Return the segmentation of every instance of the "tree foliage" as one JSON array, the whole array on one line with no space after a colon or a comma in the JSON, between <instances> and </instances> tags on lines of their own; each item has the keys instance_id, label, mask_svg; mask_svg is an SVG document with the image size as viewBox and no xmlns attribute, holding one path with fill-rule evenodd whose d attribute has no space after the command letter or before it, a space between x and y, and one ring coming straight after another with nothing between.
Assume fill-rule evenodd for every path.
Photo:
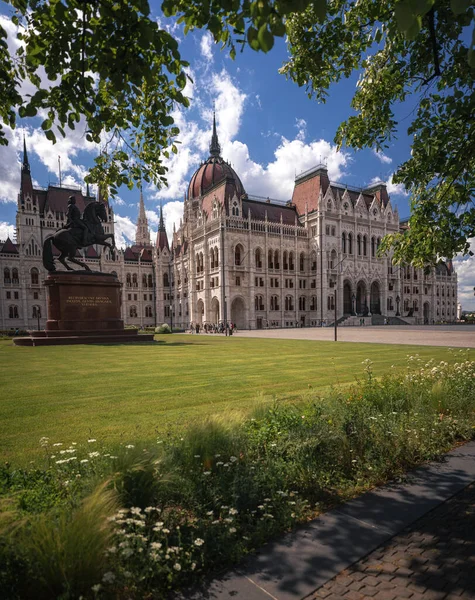
<instances>
[{"instance_id":1,"label":"tree foliage","mask_svg":"<svg viewBox=\"0 0 475 600\"><path fill-rule=\"evenodd\" d=\"M355 112L340 126L336 134L337 144L357 148L369 147L381 150L389 145L399 129L394 106L409 100L414 104L407 130L413 141L411 157L399 167L392 180L403 184L411 195L412 213L409 230L386 239L382 248L394 252L394 259L419 265L469 250L467 239L475 235L475 208L473 202L475 183L475 101L474 90L475 56L474 8L470 0L278 0L162 0L163 15L175 17L185 32L204 28L235 57L237 48L270 52L276 37L287 35L290 58L280 71L305 89L310 97L325 103L330 85L357 72L361 75L351 104ZM0 28L0 143L7 143L1 123L14 127L17 113L22 117L42 116L44 133L51 141L67 127L85 126L87 139L102 144L103 150L88 180L108 184L113 194L121 183L131 186L142 177L159 184L166 181L163 159L176 149L177 128L171 115L176 106L189 106L184 93L187 63L180 56L177 41L152 18L147 0L10 0L22 43L18 55L9 54L5 32ZM22 97L21 84L28 78L37 91L29 97Z\"/></svg>"}]
</instances>

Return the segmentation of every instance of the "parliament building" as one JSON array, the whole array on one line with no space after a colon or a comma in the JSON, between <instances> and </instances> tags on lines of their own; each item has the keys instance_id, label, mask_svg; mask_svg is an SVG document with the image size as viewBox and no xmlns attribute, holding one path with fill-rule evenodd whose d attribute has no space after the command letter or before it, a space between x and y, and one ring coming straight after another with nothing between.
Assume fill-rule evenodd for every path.
<instances>
[{"instance_id":1,"label":"parliament building","mask_svg":"<svg viewBox=\"0 0 475 600\"><path fill-rule=\"evenodd\" d=\"M407 226L391 203L385 184L381 182L359 189L330 181L325 165L319 165L296 176L292 198L285 202L254 196L246 191L238 175L222 157L214 122L209 157L192 176L185 196L183 217L171 240L167 237L162 214L156 240L151 242L142 194L140 198L135 245L117 251L113 259L108 250L90 246L84 258L92 270L115 273L122 284L122 313L125 324L144 327L166 323L187 329L191 322L200 325L233 322L240 329L283 327L312 327L334 323L335 315L341 325L362 324L455 322L457 310L457 276L450 261L424 269L393 266L389 257L379 258L377 251L382 238ZM83 212L87 204L96 200L88 191L50 185L47 189L33 187L26 146L22 165L15 238L0 242L0 330L44 329L46 321L46 291L43 283L47 274L42 264L42 248L45 238L65 224L68 197L75 194L77 207ZM104 227L106 233L114 233L114 209L105 201L108 217Z\"/></svg>"}]
</instances>

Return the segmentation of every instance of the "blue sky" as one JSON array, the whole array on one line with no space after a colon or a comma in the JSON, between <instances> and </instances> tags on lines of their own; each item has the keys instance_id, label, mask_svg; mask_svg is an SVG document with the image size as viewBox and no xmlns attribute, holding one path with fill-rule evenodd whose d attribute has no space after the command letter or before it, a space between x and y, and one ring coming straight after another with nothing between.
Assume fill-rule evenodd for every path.
<instances>
[{"instance_id":1,"label":"blue sky","mask_svg":"<svg viewBox=\"0 0 475 600\"><path fill-rule=\"evenodd\" d=\"M352 113L350 103L355 89L357 75L332 87L326 105L308 99L306 91L277 73L287 56L286 44L280 39L268 55L247 49L233 61L204 32L195 32L185 37L172 21L162 19L162 23L179 39L182 57L190 62L190 74L193 80L186 90L191 99L191 109L176 112L174 116L181 131L179 153L169 161L169 187L159 190L150 186L144 189L144 197L151 230L156 231L158 220L158 206L162 201L169 233L181 217L183 196L189 180L201 161L207 158L211 130L213 103L216 108L218 131L223 157L231 163L241 178L248 193L282 199L291 198L295 175L322 161L328 164L330 179L362 187L377 179L387 182L392 204L398 206L401 218L409 215L408 197L400 186L392 185L391 177L397 166L406 160L410 152L410 141L405 131L409 124L413 102L397 108L396 115L402 122L398 137L381 156L371 150L338 152L333 142L338 125ZM93 145L87 143L80 128L53 146L42 136L39 119L19 120L17 130L6 132L11 144L6 148L0 146L0 240L12 234L15 217L23 134L27 140L32 176L37 184L45 187L58 181L58 155L61 156L63 184L81 185L97 151ZM122 245L134 240L137 213L138 190L121 189L114 203L118 241ZM473 259L457 262L459 277L459 296L465 309L475 309L473 290L475 283L475 269ZM13 38L15 31L4 8L0 21Z\"/></svg>"}]
</instances>

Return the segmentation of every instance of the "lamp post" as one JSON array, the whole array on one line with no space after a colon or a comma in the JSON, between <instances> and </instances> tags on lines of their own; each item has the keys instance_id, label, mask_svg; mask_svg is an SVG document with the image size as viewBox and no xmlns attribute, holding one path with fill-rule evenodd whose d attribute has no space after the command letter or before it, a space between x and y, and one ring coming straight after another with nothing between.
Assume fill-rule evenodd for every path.
<instances>
[{"instance_id":1,"label":"lamp post","mask_svg":"<svg viewBox=\"0 0 475 600\"><path fill-rule=\"evenodd\" d=\"M399 305L401 300L399 295L397 295L396 298L396 316L400 316Z\"/></svg>"},{"instance_id":2,"label":"lamp post","mask_svg":"<svg viewBox=\"0 0 475 600\"><path fill-rule=\"evenodd\" d=\"M173 296L172 289L171 270L171 266L169 261L168 266L168 276L169 274L168 280L170 293L169 296L170 319L171 324L170 325L171 329L171 333L173 333Z\"/></svg>"},{"instance_id":3,"label":"lamp post","mask_svg":"<svg viewBox=\"0 0 475 600\"><path fill-rule=\"evenodd\" d=\"M337 288L335 288L334 296L335 310L335 316L334 314L335 319L334 324L334 341L337 341Z\"/></svg>"}]
</instances>

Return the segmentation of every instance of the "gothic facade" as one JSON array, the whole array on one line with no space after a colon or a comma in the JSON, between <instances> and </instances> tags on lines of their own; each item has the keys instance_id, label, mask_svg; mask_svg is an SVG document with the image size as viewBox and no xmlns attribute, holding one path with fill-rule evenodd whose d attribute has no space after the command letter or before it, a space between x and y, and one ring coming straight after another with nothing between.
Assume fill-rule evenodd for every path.
<instances>
[{"instance_id":1,"label":"gothic facade","mask_svg":"<svg viewBox=\"0 0 475 600\"><path fill-rule=\"evenodd\" d=\"M166 323L187 328L190 323L211 324L232 320L239 328L314 326L333 323L336 316L341 325L380 323L422 323L455 322L457 315L457 276L450 261L424 269L393 266L389 258L378 258L378 247L383 236L405 227L391 203L385 184L381 182L361 190L330 181L326 167L320 164L296 177L292 199L285 203L248 194L238 176L222 156L214 124L209 157L192 176L185 198L183 219L169 242L161 214L157 239L151 243L142 194L140 200L135 244L117 252L114 260L108 252L90 246L85 258L92 269L115 273L123 285L122 308L125 324L143 327ZM42 266L41 251L44 239L64 224L68 197L74 193L81 211L96 198L78 189L50 186L46 189L34 188L25 146L16 221L16 241L8 239L0 244L0 328L4 330L44 327L46 322L45 271ZM108 220L104 225L106 232L114 234L114 210L106 201Z\"/></svg>"}]
</instances>

